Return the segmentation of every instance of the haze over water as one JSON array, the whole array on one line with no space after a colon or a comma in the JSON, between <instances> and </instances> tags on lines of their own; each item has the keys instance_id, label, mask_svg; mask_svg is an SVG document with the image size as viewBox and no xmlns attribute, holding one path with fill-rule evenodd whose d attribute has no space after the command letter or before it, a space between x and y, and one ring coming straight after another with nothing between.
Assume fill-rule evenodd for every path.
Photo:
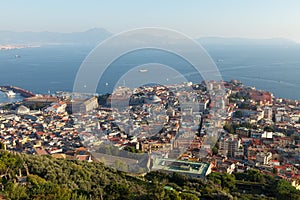
<instances>
[{"instance_id":1,"label":"haze over water","mask_svg":"<svg viewBox=\"0 0 300 200\"><path fill-rule=\"evenodd\" d=\"M292 45L288 46L278 45L263 46L259 45L248 46L220 45L204 46L211 56L220 70L224 80L238 79L247 85L253 86L259 89L270 91L277 97L296 99L300 99L300 81L299 77L300 71L300 45ZM35 93L45 93L59 91L72 91L73 83L78 69L85 58L93 48L92 46L45 46L38 48L32 48L0 51L0 85L15 85L29 90ZM122 57L112 64L113 68L112 73L118 73L120 67L129 67L147 63L158 58L162 60L156 60L157 63L163 62L181 69L182 73L183 72L189 75L190 71L185 70L186 63L172 55L166 53L146 51L147 52L138 52ZM112 90L113 84L108 86L103 86L104 82L99 82L99 93L106 93ZM107 74L103 79L109 83L112 78L112 74ZM190 77L193 82L202 82L198 78L191 75ZM6 102L7 98L1 94L0 102Z\"/></svg>"}]
</instances>

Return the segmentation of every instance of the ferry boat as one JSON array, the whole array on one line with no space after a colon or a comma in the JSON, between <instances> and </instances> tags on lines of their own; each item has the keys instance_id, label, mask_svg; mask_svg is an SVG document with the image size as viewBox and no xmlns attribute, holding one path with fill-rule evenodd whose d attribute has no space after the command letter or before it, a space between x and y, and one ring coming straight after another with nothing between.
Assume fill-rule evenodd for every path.
<instances>
[{"instance_id":1,"label":"ferry boat","mask_svg":"<svg viewBox=\"0 0 300 200\"><path fill-rule=\"evenodd\" d=\"M147 69L140 69L139 72L144 73L148 71Z\"/></svg>"},{"instance_id":2,"label":"ferry boat","mask_svg":"<svg viewBox=\"0 0 300 200\"><path fill-rule=\"evenodd\" d=\"M17 95L16 94L16 93L11 90L9 90L6 92L4 93L10 98L11 98Z\"/></svg>"}]
</instances>

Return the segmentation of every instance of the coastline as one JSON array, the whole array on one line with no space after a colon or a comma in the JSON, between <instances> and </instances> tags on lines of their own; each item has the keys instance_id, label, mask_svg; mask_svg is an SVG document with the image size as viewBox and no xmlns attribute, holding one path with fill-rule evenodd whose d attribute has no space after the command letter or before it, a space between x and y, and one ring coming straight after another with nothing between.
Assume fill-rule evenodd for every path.
<instances>
[{"instance_id":1,"label":"coastline","mask_svg":"<svg viewBox=\"0 0 300 200\"><path fill-rule=\"evenodd\" d=\"M38 45L14 45L9 44L5 45L0 45L0 50L12 50L17 49L32 48L37 48L42 46Z\"/></svg>"}]
</instances>

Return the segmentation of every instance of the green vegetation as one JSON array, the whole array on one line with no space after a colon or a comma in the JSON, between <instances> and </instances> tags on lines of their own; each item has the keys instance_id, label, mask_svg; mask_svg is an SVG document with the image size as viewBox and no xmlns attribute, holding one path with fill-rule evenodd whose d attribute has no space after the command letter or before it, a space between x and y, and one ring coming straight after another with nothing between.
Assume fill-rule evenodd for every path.
<instances>
[{"instance_id":1,"label":"green vegetation","mask_svg":"<svg viewBox=\"0 0 300 200\"><path fill-rule=\"evenodd\" d=\"M173 174L168 174L160 172L152 172L143 177L136 177L107 167L100 163L91 163L72 160L55 159L49 156L36 156L21 154L13 154L6 151L0 150L0 173L1 177L0 190L0 198L2 195L6 199L52 199L78 200L97 199L157 199L181 200L206 199L283 199L290 198L295 200L300 198L300 192L298 191L287 182L262 174L258 171L251 170L244 173L237 173L232 175L226 174L214 173L210 174L206 180L198 179L192 179L186 176L175 173Z\"/></svg>"},{"instance_id":2,"label":"green vegetation","mask_svg":"<svg viewBox=\"0 0 300 200\"><path fill-rule=\"evenodd\" d=\"M209 174L207 178L220 187L224 190L226 190L239 199L296 199L300 199L300 191L295 188L289 183L287 181L275 178L269 175L263 174L257 170L249 170L244 173L235 173L231 175L227 174L215 173Z\"/></svg>"},{"instance_id":3,"label":"green vegetation","mask_svg":"<svg viewBox=\"0 0 300 200\"><path fill-rule=\"evenodd\" d=\"M250 129L257 129L256 125L252 124L251 124L248 122L244 122L239 124L237 123L226 123L223 128L229 133L232 134L236 134L236 130L241 127L247 128Z\"/></svg>"},{"instance_id":4,"label":"green vegetation","mask_svg":"<svg viewBox=\"0 0 300 200\"><path fill-rule=\"evenodd\" d=\"M220 146L219 147L220 143L218 141L212 149L212 153L213 155L217 155L219 150Z\"/></svg>"},{"instance_id":5,"label":"green vegetation","mask_svg":"<svg viewBox=\"0 0 300 200\"><path fill-rule=\"evenodd\" d=\"M274 128L271 126L265 126L264 129L264 131L270 132L274 132Z\"/></svg>"},{"instance_id":6,"label":"green vegetation","mask_svg":"<svg viewBox=\"0 0 300 200\"><path fill-rule=\"evenodd\" d=\"M234 102L236 100L241 100L246 101L250 99L249 95L248 94L240 93L242 92L238 92L231 94L229 97L230 101Z\"/></svg>"}]
</instances>

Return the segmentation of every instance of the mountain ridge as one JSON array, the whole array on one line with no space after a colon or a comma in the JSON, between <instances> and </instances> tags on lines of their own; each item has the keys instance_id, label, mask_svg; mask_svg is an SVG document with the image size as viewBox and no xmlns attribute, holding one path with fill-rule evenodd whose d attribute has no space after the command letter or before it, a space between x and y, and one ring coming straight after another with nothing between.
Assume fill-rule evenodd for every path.
<instances>
[{"instance_id":1,"label":"mountain ridge","mask_svg":"<svg viewBox=\"0 0 300 200\"><path fill-rule=\"evenodd\" d=\"M85 44L96 45L114 34L103 28L93 28L85 31L79 32L69 32L71 33L57 32L43 31L39 32L25 31L20 32L12 31L0 31L0 44L3 45L9 44L18 45L34 45L57 44ZM236 37L199 37L194 39L202 45L294 45L298 43L289 39L283 38L273 38L259 39Z\"/></svg>"},{"instance_id":2,"label":"mountain ridge","mask_svg":"<svg viewBox=\"0 0 300 200\"><path fill-rule=\"evenodd\" d=\"M253 38L233 37L201 37L197 39L195 39L199 42L204 45L206 44L213 45L291 45L298 44L298 43L292 40L284 38L277 37L271 38Z\"/></svg>"},{"instance_id":3,"label":"mountain ridge","mask_svg":"<svg viewBox=\"0 0 300 200\"><path fill-rule=\"evenodd\" d=\"M94 44L102 41L113 34L102 28L94 28L83 32L73 32L69 33L53 32L46 31L38 32L24 31L26 32L4 31L0 31L0 44L36 44L40 45L47 44Z\"/></svg>"}]
</instances>

